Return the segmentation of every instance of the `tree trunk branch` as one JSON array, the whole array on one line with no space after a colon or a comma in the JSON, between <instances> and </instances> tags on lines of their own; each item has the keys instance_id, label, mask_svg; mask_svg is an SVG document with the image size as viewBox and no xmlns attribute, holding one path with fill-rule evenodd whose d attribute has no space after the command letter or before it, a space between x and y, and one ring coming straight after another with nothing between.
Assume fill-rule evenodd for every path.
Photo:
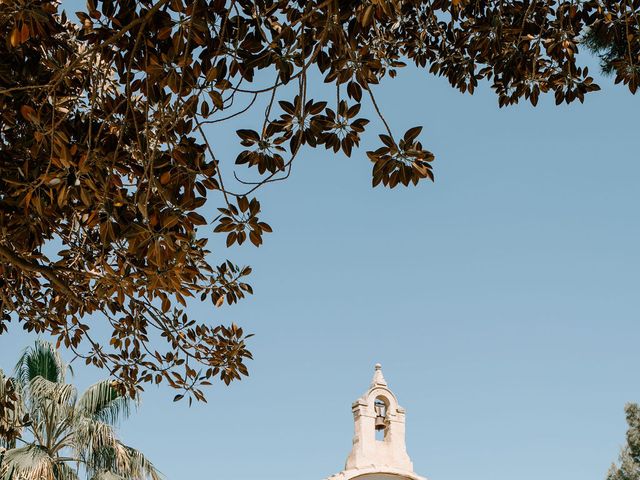
<instances>
[{"instance_id":1,"label":"tree trunk branch","mask_svg":"<svg viewBox=\"0 0 640 480\"><path fill-rule=\"evenodd\" d=\"M29 261L19 256L7 247L0 245L0 256L4 257L11 264L20 269L35 273L38 273L42 275L50 281L52 285L65 294L72 300L79 305L83 304L82 300L80 299L56 273L52 268Z\"/></svg>"}]
</instances>

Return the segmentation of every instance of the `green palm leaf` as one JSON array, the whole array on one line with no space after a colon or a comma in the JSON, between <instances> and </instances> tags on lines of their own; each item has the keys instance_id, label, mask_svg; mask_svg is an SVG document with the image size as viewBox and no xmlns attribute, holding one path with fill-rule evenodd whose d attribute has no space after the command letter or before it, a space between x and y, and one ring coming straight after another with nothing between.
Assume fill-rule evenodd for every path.
<instances>
[{"instance_id":1,"label":"green palm leaf","mask_svg":"<svg viewBox=\"0 0 640 480\"><path fill-rule=\"evenodd\" d=\"M57 351L51 343L40 340L37 340L33 347L26 348L16 365L15 370L16 379L22 385L26 385L38 375L52 382L64 382L67 367Z\"/></svg>"},{"instance_id":2,"label":"green palm leaf","mask_svg":"<svg viewBox=\"0 0 640 480\"><path fill-rule=\"evenodd\" d=\"M82 395L78 401L78 410L84 415L89 416L109 424L114 425L129 416L131 411L131 400L113 388L110 381L104 380L89 387Z\"/></svg>"}]
</instances>

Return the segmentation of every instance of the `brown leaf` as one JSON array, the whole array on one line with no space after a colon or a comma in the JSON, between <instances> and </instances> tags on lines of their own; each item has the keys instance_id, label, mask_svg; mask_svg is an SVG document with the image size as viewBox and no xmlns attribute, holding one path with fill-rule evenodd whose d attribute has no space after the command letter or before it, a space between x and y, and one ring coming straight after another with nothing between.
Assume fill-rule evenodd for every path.
<instances>
[{"instance_id":1,"label":"brown leaf","mask_svg":"<svg viewBox=\"0 0 640 480\"><path fill-rule=\"evenodd\" d=\"M196 225L206 225L207 223L206 218L201 215L195 212L188 212L187 217Z\"/></svg>"},{"instance_id":2,"label":"brown leaf","mask_svg":"<svg viewBox=\"0 0 640 480\"><path fill-rule=\"evenodd\" d=\"M27 24L23 23L21 30L20 43L25 43L30 37L30 30Z\"/></svg>"},{"instance_id":3,"label":"brown leaf","mask_svg":"<svg viewBox=\"0 0 640 480\"><path fill-rule=\"evenodd\" d=\"M411 144L415 140L422 130L423 126L418 126L410 129L406 132L403 139L406 143Z\"/></svg>"},{"instance_id":4,"label":"brown leaf","mask_svg":"<svg viewBox=\"0 0 640 480\"><path fill-rule=\"evenodd\" d=\"M11 35L10 36L10 43L12 47L16 47L20 45L21 41L21 32L16 25L12 31Z\"/></svg>"},{"instance_id":5,"label":"brown leaf","mask_svg":"<svg viewBox=\"0 0 640 480\"><path fill-rule=\"evenodd\" d=\"M224 108L224 104L222 96L217 90L210 90L208 93L211 99L213 104L217 109L221 110Z\"/></svg>"},{"instance_id":6,"label":"brown leaf","mask_svg":"<svg viewBox=\"0 0 640 480\"><path fill-rule=\"evenodd\" d=\"M164 185L168 184L171 179L171 174L169 171L165 171L160 177L160 182L163 186Z\"/></svg>"},{"instance_id":7,"label":"brown leaf","mask_svg":"<svg viewBox=\"0 0 640 480\"><path fill-rule=\"evenodd\" d=\"M33 121L31 120L35 118L36 113L33 107L26 105L22 105L20 108L20 112L23 117L24 118L29 121Z\"/></svg>"}]
</instances>

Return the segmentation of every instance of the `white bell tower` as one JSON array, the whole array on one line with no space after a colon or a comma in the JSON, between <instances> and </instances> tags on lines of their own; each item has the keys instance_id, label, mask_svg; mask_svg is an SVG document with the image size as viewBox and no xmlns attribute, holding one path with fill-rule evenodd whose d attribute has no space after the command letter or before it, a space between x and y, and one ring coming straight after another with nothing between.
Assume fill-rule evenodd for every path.
<instances>
[{"instance_id":1,"label":"white bell tower","mask_svg":"<svg viewBox=\"0 0 640 480\"><path fill-rule=\"evenodd\" d=\"M405 410L399 406L395 396L388 387L383 375L380 363L376 364L373 379L369 389L364 395L353 403L352 408L354 418L355 430L352 449L346 461L345 470L329 478L329 480L348 480L352 479L365 480L427 480L413 472L413 465L406 451L405 438Z\"/></svg>"}]
</instances>

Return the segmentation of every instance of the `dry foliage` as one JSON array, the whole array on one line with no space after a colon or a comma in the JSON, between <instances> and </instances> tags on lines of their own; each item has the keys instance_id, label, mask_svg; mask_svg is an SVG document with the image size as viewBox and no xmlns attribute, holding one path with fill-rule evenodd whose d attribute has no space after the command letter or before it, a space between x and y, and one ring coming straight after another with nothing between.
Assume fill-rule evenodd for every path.
<instances>
[{"instance_id":1,"label":"dry foliage","mask_svg":"<svg viewBox=\"0 0 640 480\"><path fill-rule=\"evenodd\" d=\"M17 439L21 437L22 429L29 422L29 415L23 412L21 406L21 399L14 379L5 376L3 371L0 368L0 464L2 464L2 455L6 449L14 447Z\"/></svg>"},{"instance_id":2,"label":"dry foliage","mask_svg":"<svg viewBox=\"0 0 640 480\"><path fill-rule=\"evenodd\" d=\"M211 265L203 226L225 234L228 246L249 241L258 247L271 227L259 218L260 204L253 194L263 184L287 178L302 147L323 148L351 156L370 120L359 117L361 102L371 102L383 131L379 147L366 152L372 163L372 184L392 187L433 180L432 155L418 139L421 126L396 137L380 111L373 92L380 80L410 62L448 79L453 87L472 94L481 79L490 82L502 107L526 99L536 106L540 93L553 93L558 103L584 99L585 94L598 89L588 71L577 63L576 54L585 32L592 32L613 48L611 63L617 79L635 93L639 83L640 41L638 22L640 1L300 0L88 0L86 11L76 13L79 23L67 21L55 2L43 0L5 0L0 3L1 54L0 77L0 271L1 333L13 314L28 331L49 332L89 363L108 370L131 395L145 383L165 382L190 398L204 399L201 388L216 376L227 383L248 373L244 361L250 357L242 328L217 326L185 315L187 299L233 304L252 291L243 280L251 271L228 262ZM249 112L261 96L267 105L264 115L246 115L246 128L237 131L241 150L234 162L218 158L210 126ZM228 170L253 167L260 179L254 183L238 182L245 191L227 189L219 168L224 160ZM335 98L311 98L307 82L311 72L335 88ZM109 340L95 336L95 323L111 325ZM202 215L207 201L221 212L215 217Z\"/></svg>"}]
</instances>

